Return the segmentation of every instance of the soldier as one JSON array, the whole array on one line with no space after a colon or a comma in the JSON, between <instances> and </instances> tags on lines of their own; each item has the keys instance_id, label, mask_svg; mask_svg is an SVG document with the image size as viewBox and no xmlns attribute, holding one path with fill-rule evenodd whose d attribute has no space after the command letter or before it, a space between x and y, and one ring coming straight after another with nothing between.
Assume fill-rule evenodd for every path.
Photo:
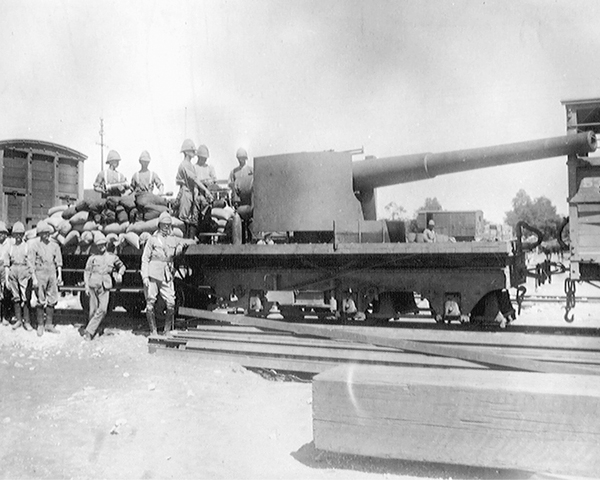
<instances>
[{"instance_id":1,"label":"soldier","mask_svg":"<svg viewBox=\"0 0 600 480\"><path fill-rule=\"evenodd\" d=\"M195 206L195 193L197 188L200 191L206 191L206 199L211 204L213 200L212 194L206 188L203 183L197 180L196 175L196 171L191 161L196 155L196 149L193 141L189 139L185 139L180 150L184 154L184 158L180 164L176 176L176 183L180 188L175 202L176 206L175 211L177 217L185 223L185 230L184 234L186 238L195 238L197 231L197 227L198 215Z\"/></svg>"},{"instance_id":2,"label":"soldier","mask_svg":"<svg viewBox=\"0 0 600 480\"><path fill-rule=\"evenodd\" d=\"M113 277L114 282L117 286L121 284L126 267L116 254L107 251L107 238L101 233L95 236L94 242L98 250L98 253L90 256L86 263L84 277L85 291L89 298L89 321L82 335L85 340L92 340L99 326L105 317L108 309L109 298L110 294L109 290L113 285Z\"/></svg>"},{"instance_id":3,"label":"soldier","mask_svg":"<svg viewBox=\"0 0 600 480\"><path fill-rule=\"evenodd\" d=\"M6 278L4 264L4 255L11 243L11 242L8 238L8 231L5 222L0 221L0 313L2 325L9 325L11 314L9 304L10 304L10 300L7 288Z\"/></svg>"},{"instance_id":4,"label":"soldier","mask_svg":"<svg viewBox=\"0 0 600 480\"><path fill-rule=\"evenodd\" d=\"M42 336L45 331L52 333L60 333L53 324L54 308L58 301L58 286L62 284L62 255L58 244L50 241L51 227L46 221L40 220L36 227L38 238L28 245L28 262L32 271L32 283L37 299L37 336Z\"/></svg>"},{"instance_id":5,"label":"soldier","mask_svg":"<svg viewBox=\"0 0 600 480\"><path fill-rule=\"evenodd\" d=\"M234 206L245 205L252 205L253 172L253 168L247 164L248 156L247 151L243 148L239 148L236 153L236 157L238 161L239 165L230 172L229 179L229 186L232 192L232 202Z\"/></svg>"},{"instance_id":6,"label":"soldier","mask_svg":"<svg viewBox=\"0 0 600 480\"><path fill-rule=\"evenodd\" d=\"M437 240L437 236L434 229L435 229L435 223L433 219L428 220L428 227L424 229L423 234L423 236L424 242L429 243L435 243Z\"/></svg>"},{"instance_id":7,"label":"soldier","mask_svg":"<svg viewBox=\"0 0 600 480\"><path fill-rule=\"evenodd\" d=\"M4 264L8 287L11 293L13 303L15 312L16 322L13 326L15 330L23 326L27 331L31 331L29 304L32 273L31 268L27 260L28 252L28 248L27 243L23 241L25 231L23 223L17 222L13 225L12 232L12 236L14 239L14 244L10 245L4 255Z\"/></svg>"},{"instance_id":8,"label":"soldier","mask_svg":"<svg viewBox=\"0 0 600 480\"><path fill-rule=\"evenodd\" d=\"M106 163L109 165L109 168L99 172L93 186L94 190L101 193L103 198L110 196L121 196L129 189L129 185L125 176L117 170L121 157L114 149L108 152Z\"/></svg>"},{"instance_id":9,"label":"soldier","mask_svg":"<svg viewBox=\"0 0 600 480\"><path fill-rule=\"evenodd\" d=\"M148 192L153 193L155 186L161 195L163 192L164 186L162 181L158 175L154 172L150 171L148 167L151 159L150 155L147 151L143 151L140 155L139 160L141 167L139 171L134 173L131 182L131 188L133 193Z\"/></svg>"},{"instance_id":10,"label":"soldier","mask_svg":"<svg viewBox=\"0 0 600 480\"><path fill-rule=\"evenodd\" d=\"M141 273L146 301L146 314L151 334L156 336L157 332L154 307L159 293L166 305L166 319L164 329L165 336L174 326L175 291L174 286L174 257L182 252L185 244L195 243L193 241L181 239L173 235L171 229L172 219L168 212L162 212L159 218L158 229L147 241L144 247L141 263Z\"/></svg>"}]
</instances>

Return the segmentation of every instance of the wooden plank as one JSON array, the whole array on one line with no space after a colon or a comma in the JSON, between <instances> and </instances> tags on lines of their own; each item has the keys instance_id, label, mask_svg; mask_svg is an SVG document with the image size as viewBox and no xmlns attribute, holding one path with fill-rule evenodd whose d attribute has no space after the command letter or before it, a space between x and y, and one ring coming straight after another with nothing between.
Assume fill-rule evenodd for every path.
<instances>
[{"instance_id":1,"label":"wooden plank","mask_svg":"<svg viewBox=\"0 0 600 480\"><path fill-rule=\"evenodd\" d=\"M600 386L593 376L424 368L349 366L340 366L316 376L313 380L313 427L315 448L333 452L399 459L587 476L597 478L600 474Z\"/></svg>"},{"instance_id":2,"label":"wooden plank","mask_svg":"<svg viewBox=\"0 0 600 480\"><path fill-rule=\"evenodd\" d=\"M368 363L425 366L433 366L461 368L484 368L473 364L454 359L448 359L398 351L365 351L349 349L334 349L327 347L280 345L257 344L222 341L198 341L190 340L185 345L185 350L197 350L220 353L230 352L237 355L241 354L254 357L258 356L276 358L289 358L323 361L333 364L342 363Z\"/></svg>"},{"instance_id":3,"label":"wooden plank","mask_svg":"<svg viewBox=\"0 0 600 480\"><path fill-rule=\"evenodd\" d=\"M178 310L180 315L194 316L249 326L262 327L308 335L313 335L390 347L420 353L460 359L486 365L494 365L498 367L537 372L583 374L600 375L600 369L564 364L550 364L530 359L509 357L505 355L486 352L470 351L459 346L453 346L441 345L395 338L391 338L385 331L378 334L361 332L361 327L352 328L340 326L300 324L291 324L272 320L249 317L242 315L232 315L182 307Z\"/></svg>"}]
</instances>

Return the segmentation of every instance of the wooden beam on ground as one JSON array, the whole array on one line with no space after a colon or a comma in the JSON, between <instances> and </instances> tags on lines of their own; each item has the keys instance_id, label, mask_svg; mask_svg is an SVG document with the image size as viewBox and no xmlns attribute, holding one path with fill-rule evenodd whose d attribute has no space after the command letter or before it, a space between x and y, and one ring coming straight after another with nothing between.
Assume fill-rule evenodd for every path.
<instances>
[{"instance_id":1,"label":"wooden beam on ground","mask_svg":"<svg viewBox=\"0 0 600 480\"><path fill-rule=\"evenodd\" d=\"M545 362L527 358L517 358L501 354L484 351L475 351L459 346L452 346L426 342L409 340L391 337L385 330L381 333L363 333L366 327L352 327L336 325L323 325L288 323L281 321L245 316L246 315L221 313L184 307L179 307L179 315L220 321L232 324L257 327L290 332L303 335L311 335L335 339L351 341L401 349L406 351L459 359L484 365L522 371L554 373L600 375L600 368L559 363Z\"/></svg>"},{"instance_id":2,"label":"wooden beam on ground","mask_svg":"<svg viewBox=\"0 0 600 480\"><path fill-rule=\"evenodd\" d=\"M313 378L313 424L314 442L317 449L340 453L409 460L553 473L600 478L600 385L593 376L504 371L368 366L339 366Z\"/></svg>"}]
</instances>

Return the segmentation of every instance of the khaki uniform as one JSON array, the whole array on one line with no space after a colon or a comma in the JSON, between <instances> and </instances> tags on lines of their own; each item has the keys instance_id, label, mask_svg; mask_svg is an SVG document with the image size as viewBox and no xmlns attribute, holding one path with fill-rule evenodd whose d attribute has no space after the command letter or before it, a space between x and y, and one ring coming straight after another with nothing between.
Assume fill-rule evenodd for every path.
<instances>
[{"instance_id":1,"label":"khaki uniform","mask_svg":"<svg viewBox=\"0 0 600 480\"><path fill-rule=\"evenodd\" d=\"M52 241L44 242L39 237L28 244L28 262L32 271L32 276L37 279L37 285L35 291L40 307L54 307L58 301L58 292L57 269L62 267L62 255L58 244Z\"/></svg>"},{"instance_id":2,"label":"khaki uniform","mask_svg":"<svg viewBox=\"0 0 600 480\"><path fill-rule=\"evenodd\" d=\"M148 279L150 283L145 289L146 303L146 310L154 311L154 306L159 293L166 304L168 310L173 310L175 305L174 276L174 257L179 253L184 242L174 235L162 235L158 230L145 244L142 256L141 265L141 272L142 280Z\"/></svg>"},{"instance_id":3,"label":"khaki uniform","mask_svg":"<svg viewBox=\"0 0 600 480\"><path fill-rule=\"evenodd\" d=\"M148 192L153 192L155 187L160 191L163 186L163 183L159 176L153 171L148 170L146 171L139 171L134 173L131 182L131 188L133 191L133 193Z\"/></svg>"},{"instance_id":4,"label":"khaki uniform","mask_svg":"<svg viewBox=\"0 0 600 480\"><path fill-rule=\"evenodd\" d=\"M119 184L126 183L127 181L126 177L121 173L116 170L109 168L99 172L93 185L95 191L101 192L103 198L110 196L120 196L128 188L124 185L107 190L107 185Z\"/></svg>"},{"instance_id":5,"label":"khaki uniform","mask_svg":"<svg viewBox=\"0 0 600 480\"><path fill-rule=\"evenodd\" d=\"M27 260L29 247L26 241L19 244L13 244L8 247L4 254L4 265L8 270L7 286L12 296L13 301L18 303L22 306L29 302L29 291L32 274L32 270L30 265Z\"/></svg>"},{"instance_id":6,"label":"khaki uniform","mask_svg":"<svg viewBox=\"0 0 600 480\"><path fill-rule=\"evenodd\" d=\"M89 294L89 321L85 330L92 336L95 334L99 326L107 313L110 293L109 291L113 284L112 274L115 273L122 277L125 272L126 267L116 254L105 252L102 254L96 254L89 257L86 263L84 275L84 280L86 288Z\"/></svg>"}]
</instances>

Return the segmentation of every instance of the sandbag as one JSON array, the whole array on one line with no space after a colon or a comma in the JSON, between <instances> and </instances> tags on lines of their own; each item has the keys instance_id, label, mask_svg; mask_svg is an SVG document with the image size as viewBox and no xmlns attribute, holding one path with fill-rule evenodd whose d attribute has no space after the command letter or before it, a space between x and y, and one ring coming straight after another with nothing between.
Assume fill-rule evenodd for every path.
<instances>
[{"instance_id":1,"label":"sandbag","mask_svg":"<svg viewBox=\"0 0 600 480\"><path fill-rule=\"evenodd\" d=\"M132 209L136 207L135 197L136 196L132 194L130 195L123 196L119 198L119 203L117 203L121 206L128 212Z\"/></svg>"},{"instance_id":2,"label":"sandbag","mask_svg":"<svg viewBox=\"0 0 600 480\"><path fill-rule=\"evenodd\" d=\"M106 208L106 199L100 199L89 202L88 207L89 212L100 213Z\"/></svg>"},{"instance_id":3,"label":"sandbag","mask_svg":"<svg viewBox=\"0 0 600 480\"><path fill-rule=\"evenodd\" d=\"M48 211L48 216L51 216L55 214L56 213L61 212L61 213L65 211L65 210L70 207L67 205L57 205L59 206L51 207Z\"/></svg>"},{"instance_id":4,"label":"sandbag","mask_svg":"<svg viewBox=\"0 0 600 480\"><path fill-rule=\"evenodd\" d=\"M216 208L213 207L211 210L211 216L216 218L218 219L222 219L227 220L232 217L235 212L235 211L232 207Z\"/></svg>"},{"instance_id":5,"label":"sandbag","mask_svg":"<svg viewBox=\"0 0 600 480\"><path fill-rule=\"evenodd\" d=\"M68 220L74 216L77 212L74 206L70 206L72 207L69 207L62 212L62 218Z\"/></svg>"},{"instance_id":6,"label":"sandbag","mask_svg":"<svg viewBox=\"0 0 600 480\"><path fill-rule=\"evenodd\" d=\"M164 197L154 194L150 192L141 192L136 194L135 201L137 207L143 209L147 208L147 206L152 205L159 205L168 206L168 200Z\"/></svg>"},{"instance_id":7,"label":"sandbag","mask_svg":"<svg viewBox=\"0 0 600 480\"><path fill-rule=\"evenodd\" d=\"M160 215L160 213L156 211L150 210L151 211L144 212L142 216L143 220L146 221L152 220L159 217Z\"/></svg>"},{"instance_id":8,"label":"sandbag","mask_svg":"<svg viewBox=\"0 0 600 480\"><path fill-rule=\"evenodd\" d=\"M83 231L92 231L97 230L99 229L99 225L95 222L93 221L89 221L85 223L83 227Z\"/></svg>"},{"instance_id":9,"label":"sandbag","mask_svg":"<svg viewBox=\"0 0 600 480\"><path fill-rule=\"evenodd\" d=\"M48 217L46 220L47 223L53 227L55 231L58 230L58 226L63 222L65 221L61 216L55 217L57 216L51 216L53 217Z\"/></svg>"},{"instance_id":10,"label":"sandbag","mask_svg":"<svg viewBox=\"0 0 600 480\"><path fill-rule=\"evenodd\" d=\"M67 220L63 219L61 223L57 225L57 231L62 235L66 237L68 233L72 230L72 226L70 222Z\"/></svg>"},{"instance_id":11,"label":"sandbag","mask_svg":"<svg viewBox=\"0 0 600 480\"><path fill-rule=\"evenodd\" d=\"M88 230L89 231L83 231L79 237L79 243L81 244L88 245L92 243L94 238L93 232Z\"/></svg>"},{"instance_id":12,"label":"sandbag","mask_svg":"<svg viewBox=\"0 0 600 480\"><path fill-rule=\"evenodd\" d=\"M114 211L119 204L120 200L121 197L117 196L111 196L106 198L106 203L105 208L109 209Z\"/></svg>"},{"instance_id":13,"label":"sandbag","mask_svg":"<svg viewBox=\"0 0 600 480\"><path fill-rule=\"evenodd\" d=\"M133 232L128 232L122 235L122 237L125 242L137 249L139 249L140 242L139 241L139 236L137 233Z\"/></svg>"},{"instance_id":14,"label":"sandbag","mask_svg":"<svg viewBox=\"0 0 600 480\"><path fill-rule=\"evenodd\" d=\"M181 238L185 237L184 236L183 232L181 229L174 227L176 228L172 228L172 232L174 236Z\"/></svg>"},{"instance_id":15,"label":"sandbag","mask_svg":"<svg viewBox=\"0 0 600 480\"><path fill-rule=\"evenodd\" d=\"M119 244L120 240L120 238L118 234L116 233L110 233L106 235L106 238L107 244L111 245L116 246Z\"/></svg>"},{"instance_id":16,"label":"sandbag","mask_svg":"<svg viewBox=\"0 0 600 480\"><path fill-rule=\"evenodd\" d=\"M86 211L79 211L69 219L70 222L73 226L81 224L85 224L89 219L90 214Z\"/></svg>"},{"instance_id":17,"label":"sandbag","mask_svg":"<svg viewBox=\"0 0 600 480\"><path fill-rule=\"evenodd\" d=\"M128 212L124 209L116 213L116 220L117 222L122 224L127 222L128 224L129 220L129 216Z\"/></svg>"},{"instance_id":18,"label":"sandbag","mask_svg":"<svg viewBox=\"0 0 600 480\"><path fill-rule=\"evenodd\" d=\"M151 233L147 232L142 232L139 236L139 241L140 247L145 244L152 235Z\"/></svg>"},{"instance_id":19,"label":"sandbag","mask_svg":"<svg viewBox=\"0 0 600 480\"><path fill-rule=\"evenodd\" d=\"M75 245L79 243L80 235L76 230L71 230L65 237L64 243L63 244L64 246Z\"/></svg>"},{"instance_id":20,"label":"sandbag","mask_svg":"<svg viewBox=\"0 0 600 480\"><path fill-rule=\"evenodd\" d=\"M77 212L87 211L89 207L87 200L82 199L84 200L80 200L76 203L74 207Z\"/></svg>"},{"instance_id":21,"label":"sandbag","mask_svg":"<svg viewBox=\"0 0 600 480\"><path fill-rule=\"evenodd\" d=\"M129 225L128 221L123 223L112 223L103 227L103 232L107 235L111 234L115 234L117 235L121 233L125 233Z\"/></svg>"},{"instance_id":22,"label":"sandbag","mask_svg":"<svg viewBox=\"0 0 600 480\"><path fill-rule=\"evenodd\" d=\"M143 232L153 233L157 230L158 226L158 218L148 221L139 221L129 225L127 228L126 233L133 232L139 235Z\"/></svg>"}]
</instances>

